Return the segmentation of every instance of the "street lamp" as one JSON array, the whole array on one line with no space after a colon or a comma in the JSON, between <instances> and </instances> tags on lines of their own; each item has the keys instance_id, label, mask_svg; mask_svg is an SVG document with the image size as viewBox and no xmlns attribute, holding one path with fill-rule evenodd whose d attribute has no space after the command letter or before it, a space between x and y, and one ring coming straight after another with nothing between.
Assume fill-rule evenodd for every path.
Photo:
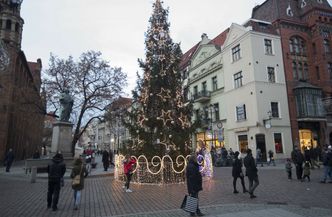
<instances>
[{"instance_id":1,"label":"street lamp","mask_svg":"<svg viewBox=\"0 0 332 217\"><path fill-rule=\"evenodd\" d=\"M268 118L263 119L263 123L266 129L272 128L271 127L272 112L270 111L268 111L267 114L268 114Z\"/></svg>"},{"instance_id":2,"label":"street lamp","mask_svg":"<svg viewBox=\"0 0 332 217\"><path fill-rule=\"evenodd\" d=\"M210 126L212 141L212 146L216 145L214 143L213 123L213 112L216 112L214 113L218 112L218 108L215 105L211 104L210 105L206 107L206 111L210 114Z\"/></svg>"}]
</instances>

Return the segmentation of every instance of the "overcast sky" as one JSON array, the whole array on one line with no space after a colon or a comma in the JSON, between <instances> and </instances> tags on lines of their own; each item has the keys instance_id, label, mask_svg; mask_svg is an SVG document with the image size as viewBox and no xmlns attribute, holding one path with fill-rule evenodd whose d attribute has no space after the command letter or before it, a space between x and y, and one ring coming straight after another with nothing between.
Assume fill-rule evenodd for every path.
<instances>
[{"instance_id":1,"label":"overcast sky","mask_svg":"<svg viewBox=\"0 0 332 217\"><path fill-rule=\"evenodd\" d=\"M62 58L66 58L70 55L77 59L82 52L89 50L101 51L104 59L108 60L112 66L122 67L124 72L128 73L128 81L129 85L126 91L129 94L134 87L136 79L136 71L141 71L137 62L138 57L144 59L144 34L147 30L149 24L148 20L152 12L152 5L155 0L24 0L22 4L21 15L25 22L23 30L22 50L24 51L28 61L36 61L38 57L42 59L44 69L48 67L50 52ZM233 23L242 24L250 18L253 7L265 1L262 0L164 0L163 7L169 7L170 32L174 42L181 42L181 47L183 54L199 41L202 33L206 33L211 40Z\"/></svg>"}]
</instances>

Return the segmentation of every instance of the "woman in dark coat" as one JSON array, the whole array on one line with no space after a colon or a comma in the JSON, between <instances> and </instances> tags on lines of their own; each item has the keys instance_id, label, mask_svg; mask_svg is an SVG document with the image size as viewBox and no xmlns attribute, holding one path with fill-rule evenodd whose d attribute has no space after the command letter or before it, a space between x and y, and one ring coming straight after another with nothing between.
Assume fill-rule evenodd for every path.
<instances>
[{"instance_id":1,"label":"woman in dark coat","mask_svg":"<svg viewBox=\"0 0 332 217\"><path fill-rule=\"evenodd\" d=\"M246 193L247 191L245 187L244 179L244 175L242 169L242 162L239 158L238 160L239 153L237 150L234 154L234 159L232 171L233 181L233 186L234 190L233 193L235 194L240 193L237 190L236 185L237 179L240 178L241 180L242 187L243 189L243 193Z\"/></svg>"},{"instance_id":2,"label":"woman in dark coat","mask_svg":"<svg viewBox=\"0 0 332 217\"><path fill-rule=\"evenodd\" d=\"M196 155L192 155L191 157L190 155L188 166L187 164L186 173L187 185L188 193L189 195L198 199L198 195L199 191L203 190L202 185L202 176L199 170L199 165L197 161L197 157ZM197 203L197 207L196 212L197 216L203 216L204 214L200 212L199 206ZM195 216L195 213L190 213L191 216Z\"/></svg>"},{"instance_id":3,"label":"woman in dark coat","mask_svg":"<svg viewBox=\"0 0 332 217\"><path fill-rule=\"evenodd\" d=\"M81 193L84 187L84 178L88 173L86 168L81 158L79 158L74 161L74 166L71 173L71 178L73 179L76 175L80 175L80 183L76 185L72 185L72 189L74 190L74 210L77 210L80 203Z\"/></svg>"}]
</instances>

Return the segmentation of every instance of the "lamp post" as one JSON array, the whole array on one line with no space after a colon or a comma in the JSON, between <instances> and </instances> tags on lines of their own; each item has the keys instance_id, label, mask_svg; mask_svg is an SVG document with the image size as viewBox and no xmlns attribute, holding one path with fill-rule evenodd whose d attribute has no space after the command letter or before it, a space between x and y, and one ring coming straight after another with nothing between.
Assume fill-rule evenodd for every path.
<instances>
[{"instance_id":1,"label":"lamp post","mask_svg":"<svg viewBox=\"0 0 332 217\"><path fill-rule=\"evenodd\" d=\"M214 139L213 124L213 112L217 112L218 111L218 107L217 109L213 104L210 104L210 105L206 107L206 108L210 115L210 126L212 141L212 146L216 145L214 143Z\"/></svg>"},{"instance_id":2,"label":"lamp post","mask_svg":"<svg viewBox=\"0 0 332 217\"><path fill-rule=\"evenodd\" d=\"M268 114L268 118L263 119L263 123L266 129L272 128L271 127L272 112L270 111L268 111L267 114Z\"/></svg>"}]
</instances>

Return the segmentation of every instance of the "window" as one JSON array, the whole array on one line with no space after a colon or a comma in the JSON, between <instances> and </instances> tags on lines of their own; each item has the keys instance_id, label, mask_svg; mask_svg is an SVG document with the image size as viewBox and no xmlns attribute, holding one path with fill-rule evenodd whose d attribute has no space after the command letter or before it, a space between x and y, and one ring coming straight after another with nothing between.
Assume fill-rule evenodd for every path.
<instances>
[{"instance_id":1,"label":"window","mask_svg":"<svg viewBox=\"0 0 332 217\"><path fill-rule=\"evenodd\" d=\"M320 73L319 66L316 66L316 72L317 80L320 80Z\"/></svg>"},{"instance_id":2,"label":"window","mask_svg":"<svg viewBox=\"0 0 332 217\"><path fill-rule=\"evenodd\" d=\"M275 149L275 153L283 153L283 147L282 138L282 134L280 133L274 133L274 137Z\"/></svg>"},{"instance_id":3,"label":"window","mask_svg":"<svg viewBox=\"0 0 332 217\"><path fill-rule=\"evenodd\" d=\"M202 82L202 93L206 93L207 89L207 82L205 81L206 82Z\"/></svg>"},{"instance_id":4,"label":"window","mask_svg":"<svg viewBox=\"0 0 332 217\"><path fill-rule=\"evenodd\" d=\"M272 116L274 118L279 118L279 107L278 102L271 102L271 106Z\"/></svg>"},{"instance_id":5,"label":"window","mask_svg":"<svg viewBox=\"0 0 332 217\"><path fill-rule=\"evenodd\" d=\"M239 73L234 74L234 88L238 88L242 86L242 72L237 72Z\"/></svg>"},{"instance_id":6,"label":"window","mask_svg":"<svg viewBox=\"0 0 332 217\"><path fill-rule=\"evenodd\" d=\"M236 107L236 111L237 121L242 121L246 120L246 108L244 103L243 105L237 106Z\"/></svg>"},{"instance_id":7,"label":"window","mask_svg":"<svg viewBox=\"0 0 332 217\"><path fill-rule=\"evenodd\" d=\"M332 64L330 61L328 64L328 71L330 78L331 81L332 79Z\"/></svg>"},{"instance_id":8,"label":"window","mask_svg":"<svg viewBox=\"0 0 332 217\"><path fill-rule=\"evenodd\" d=\"M194 86L193 91L194 92L194 96L197 96L198 94L198 86Z\"/></svg>"},{"instance_id":9,"label":"window","mask_svg":"<svg viewBox=\"0 0 332 217\"><path fill-rule=\"evenodd\" d=\"M213 76L215 77L212 77L212 91L214 91L218 89L217 78L217 76Z\"/></svg>"},{"instance_id":10,"label":"window","mask_svg":"<svg viewBox=\"0 0 332 217\"><path fill-rule=\"evenodd\" d=\"M195 111L196 120L200 120L201 116L200 118L200 111L201 110L197 109Z\"/></svg>"},{"instance_id":11,"label":"window","mask_svg":"<svg viewBox=\"0 0 332 217\"><path fill-rule=\"evenodd\" d=\"M275 83L275 71L274 67L267 67L268 73L268 82L273 83Z\"/></svg>"},{"instance_id":12,"label":"window","mask_svg":"<svg viewBox=\"0 0 332 217\"><path fill-rule=\"evenodd\" d=\"M240 53L240 45L238 45L233 48L232 49L232 54L233 62L234 62L240 59L241 58Z\"/></svg>"},{"instance_id":13,"label":"window","mask_svg":"<svg viewBox=\"0 0 332 217\"><path fill-rule=\"evenodd\" d=\"M15 31L18 32L19 32L19 23L16 23L15 26Z\"/></svg>"},{"instance_id":14,"label":"window","mask_svg":"<svg viewBox=\"0 0 332 217\"><path fill-rule=\"evenodd\" d=\"M248 136L246 135L239 135L238 137L239 149L241 153L246 153L246 152L248 148Z\"/></svg>"},{"instance_id":15,"label":"window","mask_svg":"<svg viewBox=\"0 0 332 217\"><path fill-rule=\"evenodd\" d=\"M265 45L265 54L272 55L273 54L272 51L272 41L269 39L264 39Z\"/></svg>"},{"instance_id":16,"label":"window","mask_svg":"<svg viewBox=\"0 0 332 217\"><path fill-rule=\"evenodd\" d=\"M7 30L11 30L11 20L7 20L6 23L6 28Z\"/></svg>"},{"instance_id":17,"label":"window","mask_svg":"<svg viewBox=\"0 0 332 217\"><path fill-rule=\"evenodd\" d=\"M324 45L324 49L325 53L330 53L331 52L330 47L330 45L329 40L325 39L324 39L323 43Z\"/></svg>"},{"instance_id":18,"label":"window","mask_svg":"<svg viewBox=\"0 0 332 217\"><path fill-rule=\"evenodd\" d=\"M293 74L293 78L294 80L298 80L297 68L297 64L294 60L292 63Z\"/></svg>"},{"instance_id":19,"label":"window","mask_svg":"<svg viewBox=\"0 0 332 217\"><path fill-rule=\"evenodd\" d=\"M315 55L317 54L316 44L314 43L312 44L314 56Z\"/></svg>"},{"instance_id":20,"label":"window","mask_svg":"<svg viewBox=\"0 0 332 217\"><path fill-rule=\"evenodd\" d=\"M219 104L217 103L213 105L214 110L215 114L215 121L219 121L220 120L219 111Z\"/></svg>"},{"instance_id":21,"label":"window","mask_svg":"<svg viewBox=\"0 0 332 217\"><path fill-rule=\"evenodd\" d=\"M306 56L306 46L305 42L302 38L297 36L294 36L290 38L289 43L289 48L292 55L300 55Z\"/></svg>"}]
</instances>

